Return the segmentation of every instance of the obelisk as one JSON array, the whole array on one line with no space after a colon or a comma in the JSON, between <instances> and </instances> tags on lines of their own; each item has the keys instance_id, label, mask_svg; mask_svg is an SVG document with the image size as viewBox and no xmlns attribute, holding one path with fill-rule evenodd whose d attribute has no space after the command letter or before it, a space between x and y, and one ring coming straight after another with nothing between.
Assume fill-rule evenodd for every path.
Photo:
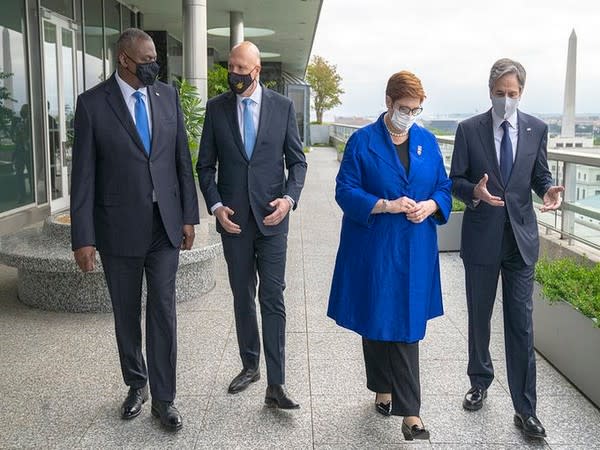
<instances>
[{"instance_id":1,"label":"obelisk","mask_svg":"<svg viewBox=\"0 0 600 450\"><path fill-rule=\"evenodd\" d=\"M576 90L576 69L577 37L574 28L569 38L566 77L565 81L564 102L564 106L562 120L561 137L575 137L575 112Z\"/></svg>"}]
</instances>

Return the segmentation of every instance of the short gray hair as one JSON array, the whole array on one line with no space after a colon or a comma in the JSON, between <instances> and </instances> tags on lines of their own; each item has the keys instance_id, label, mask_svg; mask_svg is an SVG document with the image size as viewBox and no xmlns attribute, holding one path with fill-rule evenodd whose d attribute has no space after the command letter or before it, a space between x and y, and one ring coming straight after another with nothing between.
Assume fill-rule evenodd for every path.
<instances>
[{"instance_id":1,"label":"short gray hair","mask_svg":"<svg viewBox=\"0 0 600 450\"><path fill-rule=\"evenodd\" d=\"M518 62L505 57L496 61L493 65L490 71L489 82L489 89L492 91L496 81L506 74L515 74L516 76L521 90L523 90L526 79L526 72L523 66Z\"/></svg>"},{"instance_id":2,"label":"short gray hair","mask_svg":"<svg viewBox=\"0 0 600 450\"><path fill-rule=\"evenodd\" d=\"M132 47L134 43L138 40L153 40L147 33L140 29L136 28L128 28L121 34L116 44L117 50L119 53Z\"/></svg>"}]
</instances>

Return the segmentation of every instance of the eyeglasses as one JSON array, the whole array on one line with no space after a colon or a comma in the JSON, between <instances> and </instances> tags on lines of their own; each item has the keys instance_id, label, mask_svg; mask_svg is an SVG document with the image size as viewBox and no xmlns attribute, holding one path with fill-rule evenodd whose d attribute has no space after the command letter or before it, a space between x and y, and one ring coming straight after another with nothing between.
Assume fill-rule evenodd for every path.
<instances>
[{"instance_id":1,"label":"eyeglasses","mask_svg":"<svg viewBox=\"0 0 600 450\"><path fill-rule=\"evenodd\" d=\"M422 107L410 108L406 106L401 106L397 108L399 112L405 114L409 115L416 116L422 113L423 109Z\"/></svg>"}]
</instances>

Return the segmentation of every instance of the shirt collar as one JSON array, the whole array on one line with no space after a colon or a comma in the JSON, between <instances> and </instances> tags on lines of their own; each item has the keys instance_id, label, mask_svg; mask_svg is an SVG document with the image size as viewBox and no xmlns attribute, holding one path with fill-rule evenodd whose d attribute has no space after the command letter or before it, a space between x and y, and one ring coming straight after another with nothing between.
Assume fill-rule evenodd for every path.
<instances>
[{"instance_id":1,"label":"shirt collar","mask_svg":"<svg viewBox=\"0 0 600 450\"><path fill-rule=\"evenodd\" d=\"M258 82L256 88L253 93L249 97L245 97L240 95L236 95L237 99L238 105L241 103L244 98L249 98L253 100L257 105L260 105L262 97L262 87L260 83L261 82Z\"/></svg>"},{"instance_id":2,"label":"shirt collar","mask_svg":"<svg viewBox=\"0 0 600 450\"><path fill-rule=\"evenodd\" d=\"M518 119L517 113L517 109L511 116L506 119L501 118L494 110L492 107L492 117L494 130L496 130L501 127L501 125L504 121L504 120L508 121L510 125L513 129L517 129L517 117Z\"/></svg>"},{"instance_id":3,"label":"shirt collar","mask_svg":"<svg viewBox=\"0 0 600 450\"><path fill-rule=\"evenodd\" d=\"M118 73L118 70L115 70L115 77L125 100L128 101L131 97L136 91L136 90L121 78ZM143 94L143 97L147 97L147 87L145 86L137 90Z\"/></svg>"}]
</instances>

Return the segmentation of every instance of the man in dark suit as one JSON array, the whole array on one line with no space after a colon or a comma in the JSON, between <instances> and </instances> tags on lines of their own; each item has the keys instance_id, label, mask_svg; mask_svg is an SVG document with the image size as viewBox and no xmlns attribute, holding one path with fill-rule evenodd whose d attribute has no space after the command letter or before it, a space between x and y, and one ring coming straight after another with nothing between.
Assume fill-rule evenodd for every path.
<instances>
[{"instance_id":1,"label":"man in dark suit","mask_svg":"<svg viewBox=\"0 0 600 450\"><path fill-rule=\"evenodd\" d=\"M180 249L191 249L194 238L194 225L199 222L198 206L191 161L178 95L175 89L155 80L158 72L154 43L146 33L137 29L127 29L118 40L118 69L109 79L79 96L75 115L71 206L72 244L76 261L84 272L94 270L95 250L99 251L113 307L118 348L124 381L130 389L121 409L122 419L130 419L139 415L143 404L148 398L148 379L152 396L152 413L167 429L176 430L182 427L181 416L173 404L176 390L176 327L175 282ZM147 282L146 333L147 369L142 352L140 317L142 277L145 272Z\"/></svg>"},{"instance_id":2,"label":"man in dark suit","mask_svg":"<svg viewBox=\"0 0 600 450\"><path fill-rule=\"evenodd\" d=\"M201 189L210 213L217 217L217 228L221 235L233 297L238 344L243 368L229 386L229 393L238 393L260 378L259 365L260 345L255 303L257 276L260 280L258 293L262 320L263 345L265 353L268 383L265 401L267 405L287 409L300 407L285 392L285 309L283 297L288 229L288 212L296 207L305 178L307 167L298 132L293 105L290 100L264 87L259 83L260 57L258 48L250 42L243 42L232 49L229 60L229 84L232 90L208 101L197 167Z\"/></svg>"},{"instance_id":3,"label":"man in dark suit","mask_svg":"<svg viewBox=\"0 0 600 450\"><path fill-rule=\"evenodd\" d=\"M514 422L527 436L541 438L545 436L544 428L536 416L536 373L532 321L532 295L535 263L538 257L539 247L538 227L532 201L531 189L543 200L542 212L559 209L563 187L553 185L547 162L547 125L540 120L517 109L524 88L526 73L522 65L509 59L500 59L491 68L489 85L492 108L484 113L466 120L459 124L456 135L450 176L453 182L453 194L468 206L463 219L461 254L465 269L469 326L469 359L468 370L471 386L463 401L463 408L474 411L481 408L494 375L489 349L490 323L499 275L502 274L503 309L506 357L509 386L515 412Z\"/></svg>"}]
</instances>

